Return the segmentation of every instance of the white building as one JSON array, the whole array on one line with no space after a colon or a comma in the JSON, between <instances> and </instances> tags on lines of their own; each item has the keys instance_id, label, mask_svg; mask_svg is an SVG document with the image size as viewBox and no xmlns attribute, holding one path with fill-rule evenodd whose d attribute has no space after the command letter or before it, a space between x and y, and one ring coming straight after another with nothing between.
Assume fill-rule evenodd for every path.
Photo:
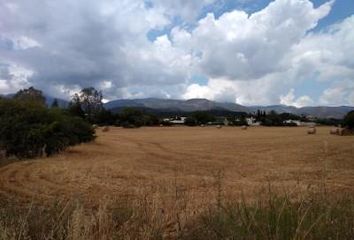
<instances>
[{"instance_id":1,"label":"white building","mask_svg":"<svg viewBox=\"0 0 354 240\"><path fill-rule=\"evenodd\" d=\"M185 119L188 117L179 117L181 118L172 119L174 120L169 120L170 123L175 124L184 124L185 123Z\"/></svg>"},{"instance_id":2,"label":"white building","mask_svg":"<svg viewBox=\"0 0 354 240\"><path fill-rule=\"evenodd\" d=\"M297 126L301 126L302 124L303 123L299 120L295 120L289 119L290 120L285 120L284 123L287 124L296 124Z\"/></svg>"},{"instance_id":3,"label":"white building","mask_svg":"<svg viewBox=\"0 0 354 240\"><path fill-rule=\"evenodd\" d=\"M308 127L316 126L316 123L314 122L303 122L299 120L294 120L288 119L290 120L286 120L283 122L287 124L294 123L298 126L310 126Z\"/></svg>"},{"instance_id":4,"label":"white building","mask_svg":"<svg viewBox=\"0 0 354 240\"><path fill-rule=\"evenodd\" d=\"M229 126L230 123L228 119L226 117L224 120L224 124L225 126Z\"/></svg>"},{"instance_id":5,"label":"white building","mask_svg":"<svg viewBox=\"0 0 354 240\"><path fill-rule=\"evenodd\" d=\"M245 119L247 120L246 121L249 126L260 126L261 124L259 121L258 123L254 117L249 117Z\"/></svg>"}]
</instances>

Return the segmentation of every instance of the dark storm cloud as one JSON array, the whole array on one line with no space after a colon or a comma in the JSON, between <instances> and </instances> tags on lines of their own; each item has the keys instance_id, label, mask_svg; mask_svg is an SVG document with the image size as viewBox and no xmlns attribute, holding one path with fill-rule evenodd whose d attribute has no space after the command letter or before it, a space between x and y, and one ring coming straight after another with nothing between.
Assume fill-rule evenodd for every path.
<instances>
[{"instance_id":1,"label":"dark storm cloud","mask_svg":"<svg viewBox=\"0 0 354 240\"><path fill-rule=\"evenodd\" d=\"M161 13L145 8L142 1L106 1L107 4L101 4L96 1L46 1L32 0L13 3L6 1L1 1L2 16L0 18L3 23L0 27L2 37L0 43L0 61L17 64L34 72L29 80L30 84L46 90L55 85L63 85L69 88L73 86L92 86L99 87L105 81L110 81L110 89L106 89L107 93L115 94L119 88L137 84L144 85L149 85L164 81L175 84L186 76L174 73L174 69L170 69L156 60L152 47L152 43L147 40L146 35L149 30L168 23ZM28 46L18 49L14 49L13 45L18 41L17 36L24 36L31 41L37 42L38 46ZM146 52L146 59L142 59L135 53L141 51ZM12 42L8 39L12 38Z\"/></svg>"}]
</instances>

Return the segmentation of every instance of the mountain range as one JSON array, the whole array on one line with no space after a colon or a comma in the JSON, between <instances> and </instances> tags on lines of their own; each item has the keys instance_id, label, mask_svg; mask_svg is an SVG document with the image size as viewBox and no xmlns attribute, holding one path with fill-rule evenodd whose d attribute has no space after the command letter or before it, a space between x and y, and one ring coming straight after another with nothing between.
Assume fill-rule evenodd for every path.
<instances>
[{"instance_id":1,"label":"mountain range","mask_svg":"<svg viewBox=\"0 0 354 240\"><path fill-rule=\"evenodd\" d=\"M135 107L145 109L143 108L163 112L181 112L204 111L209 111L216 110L234 112L245 112L250 113L255 112L258 110L269 112L273 110L279 113L291 113L299 115L309 115L320 118L334 118L339 119L344 117L349 112L354 110L354 107L344 106L333 107L323 106L306 107L298 108L291 106L282 105L262 106L244 106L239 104L224 102L217 102L204 99L174 100L167 99L148 98L144 99L124 99L111 101L105 104L105 108L117 112L126 107Z\"/></svg>"},{"instance_id":2,"label":"mountain range","mask_svg":"<svg viewBox=\"0 0 354 240\"><path fill-rule=\"evenodd\" d=\"M226 112L243 112L250 113L255 112L258 110L269 112L273 110L279 113L290 113L298 115L310 115L319 118L332 118L341 119L349 112L354 110L354 107L346 106L339 106L335 107L323 106L303 107L299 108L292 106L281 105L261 106L244 106L239 104L227 102L218 102L200 98L185 100L166 99L150 98L143 99L123 99L115 100L105 103L104 106L107 110L111 110L113 112L118 112L127 107L133 107L146 110L151 112L168 113L178 113L198 111L211 111L223 113ZM62 99L57 99L60 107L67 107L69 102L69 101ZM45 94L47 106L50 106L55 98ZM12 97L13 93L8 95L3 95L6 97Z\"/></svg>"}]
</instances>

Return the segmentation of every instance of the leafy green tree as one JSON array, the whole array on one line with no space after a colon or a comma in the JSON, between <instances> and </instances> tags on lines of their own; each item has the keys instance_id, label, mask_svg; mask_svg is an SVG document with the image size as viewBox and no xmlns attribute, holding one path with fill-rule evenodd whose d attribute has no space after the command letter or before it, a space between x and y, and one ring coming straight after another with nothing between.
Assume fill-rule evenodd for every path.
<instances>
[{"instance_id":1,"label":"leafy green tree","mask_svg":"<svg viewBox=\"0 0 354 240\"><path fill-rule=\"evenodd\" d=\"M97 112L96 115L96 124L101 125L114 125L118 118L118 116L114 114L110 111L103 108L102 107L101 111Z\"/></svg>"},{"instance_id":2,"label":"leafy green tree","mask_svg":"<svg viewBox=\"0 0 354 240\"><path fill-rule=\"evenodd\" d=\"M83 119L85 118L85 113L82 108L80 103L79 102L75 102L71 101L69 104L68 109L67 108L68 113L72 115L73 116L79 117Z\"/></svg>"},{"instance_id":3,"label":"leafy green tree","mask_svg":"<svg viewBox=\"0 0 354 240\"><path fill-rule=\"evenodd\" d=\"M69 115L59 108L48 109L44 106L30 102L16 100L4 99L0 101L0 149L4 150L7 156L13 155L19 158L32 158L44 155L48 156L59 152L70 146L84 142L90 141L94 139L94 131L91 126L80 118L76 118Z\"/></svg>"},{"instance_id":4,"label":"leafy green tree","mask_svg":"<svg viewBox=\"0 0 354 240\"><path fill-rule=\"evenodd\" d=\"M184 122L185 125L190 126L195 126L199 123L197 121L194 117L187 117Z\"/></svg>"},{"instance_id":5,"label":"leafy green tree","mask_svg":"<svg viewBox=\"0 0 354 240\"><path fill-rule=\"evenodd\" d=\"M42 91L38 90L33 87L31 87L27 89L23 89L19 91L15 94L14 99L21 101L28 102L45 106L46 102L45 103L45 98L43 95Z\"/></svg>"},{"instance_id":6,"label":"leafy green tree","mask_svg":"<svg viewBox=\"0 0 354 240\"><path fill-rule=\"evenodd\" d=\"M99 91L92 87L88 87L90 88L85 88L80 91L80 93L76 93L73 97L70 105L75 107L74 108L79 111L79 106L84 113L85 117L88 121L92 123L96 123L97 119L97 115L102 111L103 107L103 101L102 103L103 96L101 91Z\"/></svg>"},{"instance_id":7,"label":"leafy green tree","mask_svg":"<svg viewBox=\"0 0 354 240\"><path fill-rule=\"evenodd\" d=\"M215 117L211 113L202 111L198 111L193 113L192 114L191 118L195 119L197 125L198 124L207 124L209 122L213 122L215 121Z\"/></svg>"},{"instance_id":8,"label":"leafy green tree","mask_svg":"<svg viewBox=\"0 0 354 240\"><path fill-rule=\"evenodd\" d=\"M274 111L273 110L269 112L265 117L261 118L262 125L267 126L284 126L283 121L280 115L279 115Z\"/></svg>"},{"instance_id":9,"label":"leafy green tree","mask_svg":"<svg viewBox=\"0 0 354 240\"><path fill-rule=\"evenodd\" d=\"M149 126L156 126L160 124L160 120L159 119L156 115L150 114L145 114L144 117L144 125Z\"/></svg>"},{"instance_id":10,"label":"leafy green tree","mask_svg":"<svg viewBox=\"0 0 354 240\"><path fill-rule=\"evenodd\" d=\"M347 114L345 117L343 121L343 125L348 128L350 129L354 129L354 111L352 111L348 113Z\"/></svg>"},{"instance_id":11,"label":"leafy green tree","mask_svg":"<svg viewBox=\"0 0 354 240\"><path fill-rule=\"evenodd\" d=\"M135 127L140 127L144 125L144 115L142 111L138 109L134 108L124 108L121 114L120 113L120 118L121 126L128 128Z\"/></svg>"},{"instance_id":12,"label":"leafy green tree","mask_svg":"<svg viewBox=\"0 0 354 240\"><path fill-rule=\"evenodd\" d=\"M246 116L242 115L232 121L233 125L238 126L248 126L247 119L246 121Z\"/></svg>"}]
</instances>

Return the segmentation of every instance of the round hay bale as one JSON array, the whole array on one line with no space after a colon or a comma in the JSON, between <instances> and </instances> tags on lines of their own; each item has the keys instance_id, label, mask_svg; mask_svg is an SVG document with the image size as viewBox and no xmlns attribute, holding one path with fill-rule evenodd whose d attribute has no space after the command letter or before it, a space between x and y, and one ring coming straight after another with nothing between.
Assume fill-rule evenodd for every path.
<instances>
[{"instance_id":1,"label":"round hay bale","mask_svg":"<svg viewBox=\"0 0 354 240\"><path fill-rule=\"evenodd\" d=\"M203 124L201 124L200 127L205 127L205 125Z\"/></svg>"},{"instance_id":2,"label":"round hay bale","mask_svg":"<svg viewBox=\"0 0 354 240\"><path fill-rule=\"evenodd\" d=\"M108 132L110 130L108 126L105 126L102 128L102 132Z\"/></svg>"},{"instance_id":3,"label":"round hay bale","mask_svg":"<svg viewBox=\"0 0 354 240\"><path fill-rule=\"evenodd\" d=\"M221 129L223 127L221 125L217 125L216 127L217 129Z\"/></svg>"},{"instance_id":4,"label":"round hay bale","mask_svg":"<svg viewBox=\"0 0 354 240\"><path fill-rule=\"evenodd\" d=\"M330 130L330 134L333 135L339 134L338 133L339 129L337 128L331 128Z\"/></svg>"},{"instance_id":5,"label":"round hay bale","mask_svg":"<svg viewBox=\"0 0 354 240\"><path fill-rule=\"evenodd\" d=\"M240 128L243 130L247 130L249 128L245 125L244 125Z\"/></svg>"},{"instance_id":6,"label":"round hay bale","mask_svg":"<svg viewBox=\"0 0 354 240\"><path fill-rule=\"evenodd\" d=\"M337 128L337 134L340 136L342 136L346 134L346 129L344 128Z\"/></svg>"},{"instance_id":7,"label":"round hay bale","mask_svg":"<svg viewBox=\"0 0 354 240\"><path fill-rule=\"evenodd\" d=\"M310 127L307 131L308 134L316 134L316 128L314 127Z\"/></svg>"}]
</instances>

